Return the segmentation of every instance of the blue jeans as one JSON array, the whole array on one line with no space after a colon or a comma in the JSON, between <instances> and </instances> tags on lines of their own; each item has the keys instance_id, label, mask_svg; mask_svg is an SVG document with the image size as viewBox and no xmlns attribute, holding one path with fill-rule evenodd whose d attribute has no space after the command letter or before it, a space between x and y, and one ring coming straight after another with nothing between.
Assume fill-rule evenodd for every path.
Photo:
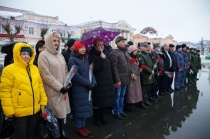
<instances>
[{"instance_id":1,"label":"blue jeans","mask_svg":"<svg viewBox=\"0 0 210 139\"><path fill-rule=\"evenodd\" d=\"M84 118L75 118L76 129L77 128L81 128L86 125L86 119Z\"/></svg>"},{"instance_id":2,"label":"blue jeans","mask_svg":"<svg viewBox=\"0 0 210 139\"><path fill-rule=\"evenodd\" d=\"M114 116L115 115L119 114L123 112L124 102L124 98L126 91L126 87L128 86L125 85L121 85L120 88L115 88L115 104L113 108L114 112Z\"/></svg>"}]
</instances>

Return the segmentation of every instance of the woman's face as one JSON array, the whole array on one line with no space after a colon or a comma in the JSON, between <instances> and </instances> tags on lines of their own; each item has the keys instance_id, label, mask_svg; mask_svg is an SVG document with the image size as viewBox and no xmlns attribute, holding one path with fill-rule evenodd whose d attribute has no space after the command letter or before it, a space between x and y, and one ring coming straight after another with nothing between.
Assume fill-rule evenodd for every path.
<instances>
[{"instance_id":1,"label":"woman's face","mask_svg":"<svg viewBox=\"0 0 210 139\"><path fill-rule=\"evenodd\" d=\"M30 59L30 53L28 52L21 52L20 54L22 59L23 59L24 62L29 63Z\"/></svg>"},{"instance_id":2,"label":"woman's face","mask_svg":"<svg viewBox=\"0 0 210 139\"><path fill-rule=\"evenodd\" d=\"M38 47L38 50L40 54L45 48L44 45L43 47Z\"/></svg>"},{"instance_id":3,"label":"woman's face","mask_svg":"<svg viewBox=\"0 0 210 139\"><path fill-rule=\"evenodd\" d=\"M86 49L85 46L83 46L79 48L78 53L82 55L84 55L86 53Z\"/></svg>"},{"instance_id":4,"label":"woman's face","mask_svg":"<svg viewBox=\"0 0 210 139\"><path fill-rule=\"evenodd\" d=\"M104 49L104 45L103 41L98 41L96 45L97 46L94 46L97 51L103 51Z\"/></svg>"},{"instance_id":5,"label":"woman's face","mask_svg":"<svg viewBox=\"0 0 210 139\"><path fill-rule=\"evenodd\" d=\"M133 50L133 55L137 55L137 50L135 50L134 52Z\"/></svg>"},{"instance_id":6,"label":"woman's face","mask_svg":"<svg viewBox=\"0 0 210 139\"><path fill-rule=\"evenodd\" d=\"M58 50L60 43L60 39L57 37L53 36L53 44L54 48L58 51Z\"/></svg>"}]
</instances>

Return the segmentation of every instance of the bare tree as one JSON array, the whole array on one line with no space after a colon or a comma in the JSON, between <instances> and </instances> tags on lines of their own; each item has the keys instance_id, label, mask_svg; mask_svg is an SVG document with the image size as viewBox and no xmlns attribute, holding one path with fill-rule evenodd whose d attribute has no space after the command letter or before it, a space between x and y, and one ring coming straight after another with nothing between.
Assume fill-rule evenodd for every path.
<instances>
[{"instance_id":1,"label":"bare tree","mask_svg":"<svg viewBox=\"0 0 210 139\"><path fill-rule=\"evenodd\" d=\"M45 36L49 28L47 24L42 23L41 27L40 25L40 31L41 29L40 35L42 39L43 40L44 40L44 36Z\"/></svg>"},{"instance_id":2,"label":"bare tree","mask_svg":"<svg viewBox=\"0 0 210 139\"><path fill-rule=\"evenodd\" d=\"M3 21L1 22L0 23L1 24L3 29L5 30L8 35L9 38L11 42L14 41L14 37L18 34L19 34L21 30L23 25L23 21L22 20L8 19L2 18L1 20ZM14 32L13 34L12 27L11 25L14 24L15 31Z\"/></svg>"},{"instance_id":3,"label":"bare tree","mask_svg":"<svg viewBox=\"0 0 210 139\"><path fill-rule=\"evenodd\" d=\"M40 34L42 38L43 41L44 39L44 37L47 32L49 28L48 27L44 27L42 28L41 29L41 33Z\"/></svg>"}]
</instances>

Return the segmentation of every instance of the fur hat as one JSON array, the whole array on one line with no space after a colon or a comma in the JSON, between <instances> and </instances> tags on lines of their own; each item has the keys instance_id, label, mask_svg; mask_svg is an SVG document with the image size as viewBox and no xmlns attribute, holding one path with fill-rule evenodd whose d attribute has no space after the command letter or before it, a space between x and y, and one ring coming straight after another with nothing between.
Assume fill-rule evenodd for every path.
<instances>
[{"instance_id":1,"label":"fur hat","mask_svg":"<svg viewBox=\"0 0 210 139\"><path fill-rule=\"evenodd\" d=\"M186 44L182 44L182 48L188 47L186 45Z\"/></svg>"},{"instance_id":2,"label":"fur hat","mask_svg":"<svg viewBox=\"0 0 210 139\"><path fill-rule=\"evenodd\" d=\"M176 45L176 50L179 50L177 49L182 48L182 45Z\"/></svg>"}]
</instances>

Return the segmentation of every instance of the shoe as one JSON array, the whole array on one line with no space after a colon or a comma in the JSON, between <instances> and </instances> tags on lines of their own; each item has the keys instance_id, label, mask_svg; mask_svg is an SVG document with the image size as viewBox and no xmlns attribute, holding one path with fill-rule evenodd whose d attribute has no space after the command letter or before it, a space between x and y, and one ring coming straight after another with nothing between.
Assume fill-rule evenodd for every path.
<instances>
[{"instance_id":1,"label":"shoe","mask_svg":"<svg viewBox=\"0 0 210 139\"><path fill-rule=\"evenodd\" d=\"M98 127L103 127L103 124L102 123L98 121L94 121L94 124Z\"/></svg>"},{"instance_id":2,"label":"shoe","mask_svg":"<svg viewBox=\"0 0 210 139\"><path fill-rule=\"evenodd\" d=\"M196 81L200 79L196 78L195 81L196 79Z\"/></svg>"},{"instance_id":3,"label":"shoe","mask_svg":"<svg viewBox=\"0 0 210 139\"><path fill-rule=\"evenodd\" d=\"M123 112L119 114L123 117L128 117L130 115L128 115Z\"/></svg>"},{"instance_id":4,"label":"shoe","mask_svg":"<svg viewBox=\"0 0 210 139\"><path fill-rule=\"evenodd\" d=\"M152 98L148 98L149 101L154 101L156 100Z\"/></svg>"},{"instance_id":5,"label":"shoe","mask_svg":"<svg viewBox=\"0 0 210 139\"><path fill-rule=\"evenodd\" d=\"M143 103L148 106L152 106L152 104L148 102Z\"/></svg>"},{"instance_id":6,"label":"shoe","mask_svg":"<svg viewBox=\"0 0 210 139\"><path fill-rule=\"evenodd\" d=\"M84 126L82 128L84 132L85 130L85 133L90 134L91 134L91 131L89 130Z\"/></svg>"},{"instance_id":7,"label":"shoe","mask_svg":"<svg viewBox=\"0 0 210 139\"><path fill-rule=\"evenodd\" d=\"M114 114L114 116L116 119L123 120L124 118L119 114Z\"/></svg>"},{"instance_id":8,"label":"shoe","mask_svg":"<svg viewBox=\"0 0 210 139\"><path fill-rule=\"evenodd\" d=\"M145 109L147 109L147 105L146 107L145 105L142 101L140 104L140 108Z\"/></svg>"},{"instance_id":9,"label":"shoe","mask_svg":"<svg viewBox=\"0 0 210 139\"><path fill-rule=\"evenodd\" d=\"M157 99L161 98L157 95L153 98Z\"/></svg>"},{"instance_id":10,"label":"shoe","mask_svg":"<svg viewBox=\"0 0 210 139\"><path fill-rule=\"evenodd\" d=\"M82 128L78 128L77 127L76 132L83 137L87 137L88 135Z\"/></svg>"},{"instance_id":11,"label":"shoe","mask_svg":"<svg viewBox=\"0 0 210 139\"><path fill-rule=\"evenodd\" d=\"M174 89L170 88L169 90L172 92L174 92Z\"/></svg>"}]
</instances>

